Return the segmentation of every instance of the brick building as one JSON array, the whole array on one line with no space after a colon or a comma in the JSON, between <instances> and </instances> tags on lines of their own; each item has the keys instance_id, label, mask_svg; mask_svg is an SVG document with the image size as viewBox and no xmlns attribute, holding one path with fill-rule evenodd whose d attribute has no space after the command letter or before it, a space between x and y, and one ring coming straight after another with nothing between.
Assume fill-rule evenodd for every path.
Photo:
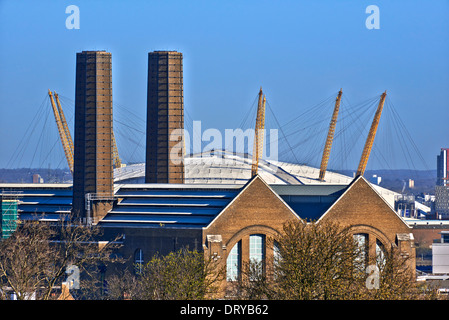
<instances>
[{"instance_id":1,"label":"brick building","mask_svg":"<svg viewBox=\"0 0 449 320\"><path fill-rule=\"evenodd\" d=\"M227 267L227 278L230 280L239 274L239 267L252 258L270 261L274 250L266 240L282 232L284 223L291 220L306 221L314 220L317 224L328 219L350 227L354 235L366 242L367 254L373 257L386 248L397 247L410 257L412 271L415 266L415 253L412 230L405 222L363 177L358 177L349 185L268 185L257 175L244 186L228 185L193 185L165 184L125 185L115 195L121 199L98 224L110 235L117 234L124 234L122 256L131 257L129 268L134 263L145 263L157 252L163 254L185 247L204 251L205 255L220 260L223 266Z\"/></svg>"},{"instance_id":2,"label":"brick building","mask_svg":"<svg viewBox=\"0 0 449 320\"><path fill-rule=\"evenodd\" d=\"M413 271L415 263L415 252L412 229L377 192L373 186L361 176L348 185L269 185L258 175L244 185L156 184L128 184L116 186L113 209L93 205L92 210L102 210L94 216L105 216L97 222L104 232L104 240L113 239L117 235L122 235L122 247L118 253L123 257L129 259L127 267L132 269L135 263L147 263L155 253L165 254L184 248L200 250L208 256L218 259L227 269L227 278L231 279L239 274L239 267L251 258L270 261L274 250L266 240L282 231L283 224L290 220L319 222L331 220L350 227L354 235L367 244L367 254L375 256L384 248L397 247L410 257ZM32 219L34 213L43 213L42 219L55 221L71 213L72 185L29 184L12 186L0 184L0 188L21 194L18 210L21 219Z\"/></svg>"}]
</instances>

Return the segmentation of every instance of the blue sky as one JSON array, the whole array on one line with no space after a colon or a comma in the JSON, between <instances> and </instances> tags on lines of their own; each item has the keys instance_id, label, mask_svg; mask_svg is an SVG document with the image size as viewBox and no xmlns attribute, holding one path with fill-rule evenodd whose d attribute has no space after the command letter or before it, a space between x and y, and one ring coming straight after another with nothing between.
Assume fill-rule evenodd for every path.
<instances>
[{"instance_id":1,"label":"blue sky","mask_svg":"<svg viewBox=\"0 0 449 320\"><path fill-rule=\"evenodd\" d=\"M447 122L449 118L449 1L438 0L432 1L289 1L259 0L183 1L179 0L141 1L24 1L2 0L0 7L0 168L6 167L43 100L49 88L74 100L76 52L87 50L107 50L113 54L113 100L144 119L146 114L147 53L156 50L177 50L184 54L184 86L185 108L193 120L201 120L203 128L234 128L238 126L262 85L279 122L283 123L343 88L344 95L353 103L381 94L385 89L430 169L436 168L436 157L441 147L449 147ZM364 24L368 14L364 12L368 5L377 5L380 10L380 30L368 30ZM80 30L67 29L65 8L72 4L80 8ZM35 148L31 144L18 162L8 165L26 167L35 155ZM44 167L62 165L58 159L46 159ZM48 126L56 126L49 119Z\"/></svg>"}]
</instances>

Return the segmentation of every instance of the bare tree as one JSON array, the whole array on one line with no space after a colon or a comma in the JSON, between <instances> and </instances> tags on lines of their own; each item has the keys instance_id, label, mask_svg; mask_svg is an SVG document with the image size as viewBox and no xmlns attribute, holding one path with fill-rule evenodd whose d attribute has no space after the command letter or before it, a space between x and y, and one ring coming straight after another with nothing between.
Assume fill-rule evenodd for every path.
<instances>
[{"instance_id":1,"label":"bare tree","mask_svg":"<svg viewBox=\"0 0 449 320\"><path fill-rule=\"evenodd\" d=\"M272 263L267 262L265 266L263 261L250 260L242 265L240 277L236 281L228 282L226 290L226 297L229 299L262 300L268 299L270 300L278 298L278 292L277 281L273 277Z\"/></svg>"},{"instance_id":2,"label":"bare tree","mask_svg":"<svg viewBox=\"0 0 449 320\"><path fill-rule=\"evenodd\" d=\"M276 253L273 262L266 261L264 272L260 272L261 267L252 262L242 267L242 275L238 281L229 285L229 295L241 299L326 300L335 299L339 300L356 299L428 299L435 298L434 291L422 288L416 282L410 269L409 258L394 247L386 251L382 261L370 261L364 254L365 248L361 248L354 239L350 229L332 222L306 223L296 221L286 223L281 234L270 241L275 241ZM374 266L375 273L371 272L367 265Z\"/></svg>"},{"instance_id":3,"label":"bare tree","mask_svg":"<svg viewBox=\"0 0 449 320\"><path fill-rule=\"evenodd\" d=\"M49 258L55 254L54 250L50 245L48 240L53 233L47 225L31 222L22 225L12 236L0 242L0 280L2 285L1 296L2 299L8 299L8 293L13 292L19 300L27 299L39 289L49 275L47 272L52 267Z\"/></svg>"},{"instance_id":4,"label":"bare tree","mask_svg":"<svg viewBox=\"0 0 449 320\"><path fill-rule=\"evenodd\" d=\"M108 294L106 298L110 300L140 300L144 297L143 288L141 278L137 275L132 273L127 269L123 269L125 270L120 270L108 276L107 280Z\"/></svg>"},{"instance_id":5,"label":"bare tree","mask_svg":"<svg viewBox=\"0 0 449 320\"><path fill-rule=\"evenodd\" d=\"M358 292L358 298L362 299L391 300L403 300L432 299L443 298L437 296L437 292L435 288L431 288L422 283L417 282L412 271L410 269L409 256L399 251L398 247L392 247L384 252L385 256L381 261L376 263L378 275L378 284L374 290L368 285L362 286ZM367 276L366 284L370 279L368 278L373 278L373 274Z\"/></svg>"},{"instance_id":6,"label":"bare tree","mask_svg":"<svg viewBox=\"0 0 449 320\"><path fill-rule=\"evenodd\" d=\"M275 262L274 276L278 284L278 297L284 299L341 299L353 296L353 288L358 286L360 279L355 271L356 267L354 262L360 253L358 246L354 243L353 238L348 229L341 228L335 223L304 223L295 221L284 224L283 234L275 239L279 252Z\"/></svg>"},{"instance_id":7,"label":"bare tree","mask_svg":"<svg viewBox=\"0 0 449 320\"><path fill-rule=\"evenodd\" d=\"M8 292L14 292L18 299L29 299L31 294L37 299L54 299L56 290L68 276L66 272L68 267L75 266L81 276L75 289L79 286L77 293L80 297L87 298L97 294L97 289L102 282L98 275L102 271L101 267L106 263L119 262L111 254L117 247L115 240L100 246L98 239L100 231L97 227L74 224L70 222L54 225L43 222L33 221L20 221L18 228L11 237L0 242L0 271L1 299L9 299Z\"/></svg>"}]
</instances>

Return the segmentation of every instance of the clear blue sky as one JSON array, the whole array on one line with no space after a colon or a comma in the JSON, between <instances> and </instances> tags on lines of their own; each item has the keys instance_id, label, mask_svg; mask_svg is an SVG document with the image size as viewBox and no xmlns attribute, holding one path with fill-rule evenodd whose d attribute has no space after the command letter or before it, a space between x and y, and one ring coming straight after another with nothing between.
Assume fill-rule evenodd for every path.
<instances>
[{"instance_id":1,"label":"clear blue sky","mask_svg":"<svg viewBox=\"0 0 449 320\"><path fill-rule=\"evenodd\" d=\"M146 111L147 53L156 50L176 50L184 53L184 86L185 108L193 119L202 121L203 127L223 129L237 127L262 85L279 121L283 123L342 88L346 97L353 103L378 95L386 90L430 169L436 168L436 157L441 147L449 147L449 1L366 1L362 0L310 1L239 0L203 1L192 0L126 1L29 1L1 0L0 6L0 168L5 167L49 89L74 100L76 52L87 50L107 50L113 54L113 100L145 118ZM380 30L368 30L364 24L368 14L364 12L368 5L377 5L380 10ZM66 29L66 7L73 4L80 8L80 30ZM22 166L33 156L34 148L30 147L28 152L24 152Z\"/></svg>"}]
</instances>

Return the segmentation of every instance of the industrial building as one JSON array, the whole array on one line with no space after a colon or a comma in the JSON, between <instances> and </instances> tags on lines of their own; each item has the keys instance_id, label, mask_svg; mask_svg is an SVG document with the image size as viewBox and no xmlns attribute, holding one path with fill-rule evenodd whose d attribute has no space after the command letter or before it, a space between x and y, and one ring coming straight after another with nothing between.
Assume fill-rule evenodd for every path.
<instances>
[{"instance_id":1,"label":"industrial building","mask_svg":"<svg viewBox=\"0 0 449 320\"><path fill-rule=\"evenodd\" d=\"M104 232L104 240L112 239L119 235L123 236L122 247L119 253L124 257L131 258L127 267L132 268L135 262L146 262L156 253L165 253L182 248L203 250L207 256L214 256L226 265L230 253L234 247L240 248L233 251L233 259L238 259L240 264L249 259L249 243L252 236L256 236L262 239L261 252L267 261L273 253L273 248L268 247L266 239L282 232L282 225L289 220L316 221L332 220L351 227L355 235L362 236L367 245L368 254L373 255L393 246L398 247L411 258L411 264L415 261L412 229L379 194L372 185L361 176L353 180L349 185L341 184L295 184L267 184L258 174L244 184L130 184L116 185L113 206L98 223ZM1 184L0 189L19 194L18 213L21 219L37 219L56 222L70 218L71 208L71 185L29 184L25 185L9 184Z\"/></svg>"},{"instance_id":2,"label":"industrial building","mask_svg":"<svg viewBox=\"0 0 449 320\"><path fill-rule=\"evenodd\" d=\"M186 156L184 159L185 181L186 184L244 184L251 178L252 157L250 155L231 152L224 150L214 150ZM297 164L274 160L268 160L260 159L258 166L258 174L269 184L280 184L307 185L322 184L347 185L351 183L354 177L347 176L339 173L327 170L325 179L319 180L320 169L302 164ZM115 185L127 183L145 183L145 164L142 163L114 169L114 181ZM380 195L393 207L397 207L396 203L397 199L401 197L401 194L390 190L376 184L372 185ZM400 211L400 215L405 218L414 218L420 214L423 215L430 213L430 207L414 201L412 205L413 207L413 214L404 210Z\"/></svg>"},{"instance_id":3,"label":"industrial building","mask_svg":"<svg viewBox=\"0 0 449 320\"><path fill-rule=\"evenodd\" d=\"M112 101L111 54L104 51L84 51L77 54L76 69L75 130L73 184L0 184L2 207L6 196L16 195L15 213L19 219L37 219L56 222L72 219L100 226L104 232L104 240L113 239L118 235L123 236L120 254L129 259L129 267L147 261L157 252L162 254L182 248L202 250L206 256L214 257L227 267L230 279L239 273L238 266L255 254L268 260L273 254L273 248L268 247L266 239L282 232L282 226L288 221L317 222L331 220L351 228L353 234L366 243L367 256L374 256L387 248L396 247L409 257L414 270L415 255L413 229L403 216L394 211L396 193L368 182L363 176L386 94L382 95L355 178L328 171L326 160L319 169L303 165L267 160L252 156L219 150L185 156L182 135L172 140L173 131L184 127L182 54L175 51L157 51L148 53L147 132L146 163L113 168L114 142L112 123ZM323 160L329 157L339 101L340 91L330 128ZM263 128L264 106L261 89L256 128ZM428 210L425 205L415 209ZM255 145L255 150L259 150L260 145Z\"/></svg>"}]
</instances>

